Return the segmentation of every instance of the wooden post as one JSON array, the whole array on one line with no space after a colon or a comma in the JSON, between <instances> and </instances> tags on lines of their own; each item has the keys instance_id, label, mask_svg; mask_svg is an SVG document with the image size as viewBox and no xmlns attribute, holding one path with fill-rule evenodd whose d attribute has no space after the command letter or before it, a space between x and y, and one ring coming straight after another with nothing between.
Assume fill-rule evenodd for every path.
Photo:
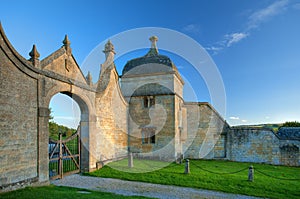
<instances>
[{"instance_id":1,"label":"wooden post","mask_svg":"<svg viewBox=\"0 0 300 199\"><path fill-rule=\"evenodd\" d=\"M77 139L78 143L77 142L78 146L78 159L79 169L78 167L80 173L82 171L81 166L81 151L80 153L81 149L81 145L80 130L80 125L77 129L77 135L78 133L77 137L78 141Z\"/></svg>"},{"instance_id":2,"label":"wooden post","mask_svg":"<svg viewBox=\"0 0 300 199\"><path fill-rule=\"evenodd\" d=\"M254 180L254 168L252 165L249 167L248 176L248 181L253 182Z\"/></svg>"},{"instance_id":3,"label":"wooden post","mask_svg":"<svg viewBox=\"0 0 300 199\"><path fill-rule=\"evenodd\" d=\"M62 160L63 156L63 154L62 147L63 149L62 144L62 135L63 134L59 133L59 173L61 180L63 177L63 158Z\"/></svg>"},{"instance_id":4,"label":"wooden post","mask_svg":"<svg viewBox=\"0 0 300 199\"><path fill-rule=\"evenodd\" d=\"M189 159L186 159L185 170L184 174L185 172L185 174L189 174L190 172Z\"/></svg>"}]
</instances>

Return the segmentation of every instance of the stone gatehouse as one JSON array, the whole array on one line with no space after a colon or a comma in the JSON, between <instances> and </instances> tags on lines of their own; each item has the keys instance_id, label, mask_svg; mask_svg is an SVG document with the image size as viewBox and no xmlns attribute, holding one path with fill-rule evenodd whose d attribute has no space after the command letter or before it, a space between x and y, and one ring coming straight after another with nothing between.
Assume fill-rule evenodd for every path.
<instances>
[{"instance_id":1,"label":"stone gatehouse","mask_svg":"<svg viewBox=\"0 0 300 199\"><path fill-rule=\"evenodd\" d=\"M138 156L166 161L173 161L180 157L198 159L202 158L289 165L300 166L299 154L300 142L299 129L294 129L292 133L286 128L277 134L267 129L250 129L230 127L218 112L208 102L185 102L183 98L183 90L184 82L176 66L169 57L159 54L156 44L157 37L151 37L151 47L146 55L128 61L120 76L117 71L114 62L114 45L108 40L104 50L106 60L101 66L99 78L96 83L92 82L91 74L84 76L72 53L70 42L67 36L64 38L62 47L41 61L35 45L31 52L29 61L21 56L12 46L5 35L1 26L0 29L0 137L0 191L22 185L49 183L49 167L48 148L49 132L48 128L49 116L49 104L52 97L58 93L63 93L73 98L79 105L81 112L80 130L81 134L81 171L91 171L96 169L96 162L111 160L126 156L131 151Z\"/></svg>"}]
</instances>

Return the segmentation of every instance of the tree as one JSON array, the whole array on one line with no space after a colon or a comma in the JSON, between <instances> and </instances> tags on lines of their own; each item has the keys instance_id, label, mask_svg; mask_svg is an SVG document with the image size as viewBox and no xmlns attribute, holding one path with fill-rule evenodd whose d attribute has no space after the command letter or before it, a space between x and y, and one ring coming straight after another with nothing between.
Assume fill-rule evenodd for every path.
<instances>
[{"instance_id":1,"label":"tree","mask_svg":"<svg viewBox=\"0 0 300 199\"><path fill-rule=\"evenodd\" d=\"M288 121L284 123L281 127L300 127L300 122L296 121Z\"/></svg>"},{"instance_id":2,"label":"tree","mask_svg":"<svg viewBox=\"0 0 300 199\"><path fill-rule=\"evenodd\" d=\"M63 137L68 137L72 135L76 132L76 129L74 129L61 125L58 124L53 121L49 121L49 137L53 138L54 139L58 139L59 135L59 133L61 133Z\"/></svg>"},{"instance_id":3,"label":"tree","mask_svg":"<svg viewBox=\"0 0 300 199\"><path fill-rule=\"evenodd\" d=\"M51 108L49 108L50 114L49 115L49 119L51 122L54 118L54 116L52 114L53 112Z\"/></svg>"},{"instance_id":4,"label":"tree","mask_svg":"<svg viewBox=\"0 0 300 199\"><path fill-rule=\"evenodd\" d=\"M66 137L69 137L73 135L71 134L73 134L71 129L68 129L66 133Z\"/></svg>"},{"instance_id":5,"label":"tree","mask_svg":"<svg viewBox=\"0 0 300 199\"><path fill-rule=\"evenodd\" d=\"M49 121L49 137L54 138L52 139L57 139L58 137L58 124L54 123L56 122Z\"/></svg>"}]
</instances>

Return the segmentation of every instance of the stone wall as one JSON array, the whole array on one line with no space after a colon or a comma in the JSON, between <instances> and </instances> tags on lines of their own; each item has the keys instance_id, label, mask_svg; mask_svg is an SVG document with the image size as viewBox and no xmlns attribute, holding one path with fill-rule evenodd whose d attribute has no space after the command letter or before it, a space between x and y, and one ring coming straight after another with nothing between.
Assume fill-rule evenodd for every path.
<instances>
[{"instance_id":1,"label":"stone wall","mask_svg":"<svg viewBox=\"0 0 300 199\"><path fill-rule=\"evenodd\" d=\"M229 159L233 161L248 162L254 162L279 164L279 140L272 131L268 130L255 129L237 128L233 128L229 136Z\"/></svg>"},{"instance_id":2,"label":"stone wall","mask_svg":"<svg viewBox=\"0 0 300 199\"><path fill-rule=\"evenodd\" d=\"M95 137L94 143L95 148L93 154L98 161L105 162L113 160L123 156L127 156L128 137L127 132L128 128L127 123L128 119L127 118L128 111L127 110L128 105L121 93L119 86L118 79L118 75L114 65L112 63L107 66L105 65L109 63L104 63L101 68L105 68L105 71L101 71L101 74L98 82L96 98L95 100L96 104L97 125L94 137Z\"/></svg>"},{"instance_id":3,"label":"stone wall","mask_svg":"<svg viewBox=\"0 0 300 199\"><path fill-rule=\"evenodd\" d=\"M19 70L14 64L4 53L1 48L0 53L0 86L1 90L0 95L0 158L0 186L4 186L14 183L26 180L34 179L38 177L38 153L37 149L38 145L38 132L37 128L38 120L38 104L37 91L38 83L37 79Z\"/></svg>"},{"instance_id":4,"label":"stone wall","mask_svg":"<svg viewBox=\"0 0 300 199\"><path fill-rule=\"evenodd\" d=\"M213 108L210 104L206 103L184 103L187 110L187 131L188 137L183 147L185 152L185 157L188 158L198 159L201 158L211 159L216 158L226 158L226 140L227 132L229 128L228 124L223 119Z\"/></svg>"},{"instance_id":5,"label":"stone wall","mask_svg":"<svg viewBox=\"0 0 300 199\"><path fill-rule=\"evenodd\" d=\"M280 137L275 133L271 130L267 129L255 128L232 128L228 136L228 158L233 161L246 162L254 162L281 165L299 166L300 164L299 152L300 144L300 140L292 139L285 139Z\"/></svg>"},{"instance_id":6,"label":"stone wall","mask_svg":"<svg viewBox=\"0 0 300 199\"><path fill-rule=\"evenodd\" d=\"M299 138L300 128L282 128L276 135L271 129L254 128L230 127L214 109L207 103L185 103L184 106L187 111L187 136L182 146L185 158L202 159L224 159L241 162L253 162L279 165L298 166L300 165L300 140Z\"/></svg>"}]
</instances>

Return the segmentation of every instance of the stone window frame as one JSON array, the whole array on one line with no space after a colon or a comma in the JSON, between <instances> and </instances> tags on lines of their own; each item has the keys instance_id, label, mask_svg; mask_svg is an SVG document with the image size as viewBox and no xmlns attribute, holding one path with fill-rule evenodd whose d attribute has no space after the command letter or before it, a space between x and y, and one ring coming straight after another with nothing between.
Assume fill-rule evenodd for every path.
<instances>
[{"instance_id":1,"label":"stone window frame","mask_svg":"<svg viewBox=\"0 0 300 199\"><path fill-rule=\"evenodd\" d=\"M155 144L156 142L156 128L154 127L143 127L141 130L141 140L142 144Z\"/></svg>"},{"instance_id":2,"label":"stone window frame","mask_svg":"<svg viewBox=\"0 0 300 199\"><path fill-rule=\"evenodd\" d=\"M155 105L155 96L144 96L143 101L144 108L149 108Z\"/></svg>"}]
</instances>

